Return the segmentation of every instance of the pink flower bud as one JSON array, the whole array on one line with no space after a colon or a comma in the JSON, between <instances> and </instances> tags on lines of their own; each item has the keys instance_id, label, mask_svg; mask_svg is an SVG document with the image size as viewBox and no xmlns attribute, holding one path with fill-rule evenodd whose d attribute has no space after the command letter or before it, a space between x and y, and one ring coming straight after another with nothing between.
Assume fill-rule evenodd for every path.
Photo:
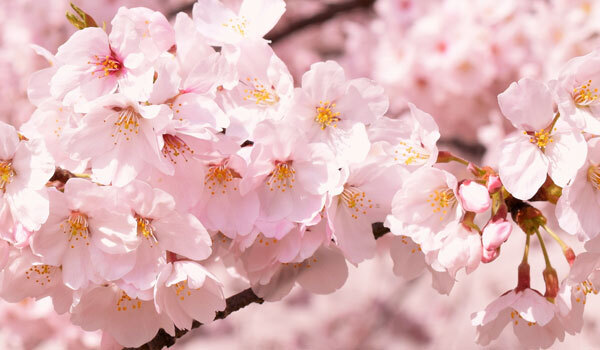
<instances>
[{"instance_id":1,"label":"pink flower bud","mask_svg":"<svg viewBox=\"0 0 600 350\"><path fill-rule=\"evenodd\" d=\"M512 224L508 221L504 219L500 219L495 221L491 221L483 228L482 237L482 244L485 249L489 250L493 250L497 248L508 239L512 231Z\"/></svg>"},{"instance_id":2,"label":"pink flower bud","mask_svg":"<svg viewBox=\"0 0 600 350\"><path fill-rule=\"evenodd\" d=\"M495 175L491 175L488 177L487 184L486 182L487 189L490 194L493 193L497 192L502 186L499 176Z\"/></svg>"},{"instance_id":3,"label":"pink flower bud","mask_svg":"<svg viewBox=\"0 0 600 350\"><path fill-rule=\"evenodd\" d=\"M462 205L465 210L480 213L485 211L489 208L491 204L491 200L489 196L488 191L486 187L474 181L466 180L459 186L458 193L461 200Z\"/></svg>"},{"instance_id":4,"label":"pink flower bud","mask_svg":"<svg viewBox=\"0 0 600 350\"><path fill-rule=\"evenodd\" d=\"M482 249L482 253L481 262L484 263L488 263L493 261L498 257L500 253L500 249L499 248L491 250L488 250L484 248Z\"/></svg>"}]
</instances>

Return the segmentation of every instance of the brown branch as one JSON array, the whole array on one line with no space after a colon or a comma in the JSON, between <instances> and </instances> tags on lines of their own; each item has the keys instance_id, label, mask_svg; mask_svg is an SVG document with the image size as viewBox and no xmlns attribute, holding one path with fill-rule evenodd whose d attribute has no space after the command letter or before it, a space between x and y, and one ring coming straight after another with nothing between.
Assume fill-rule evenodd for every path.
<instances>
[{"instance_id":1,"label":"brown branch","mask_svg":"<svg viewBox=\"0 0 600 350\"><path fill-rule=\"evenodd\" d=\"M299 19L291 22L281 29L273 33L266 36L266 39L270 40L274 43L287 37L294 33L311 26L321 24L341 14L350 12L359 9L368 9L372 7L376 0L350 0L342 3L335 3L327 5L319 12L309 17ZM168 13L167 18L173 18L180 12L187 12L191 11L195 2L189 4L183 5L172 10Z\"/></svg>"},{"instance_id":2,"label":"brown branch","mask_svg":"<svg viewBox=\"0 0 600 350\"><path fill-rule=\"evenodd\" d=\"M321 24L337 16L338 15L360 9L368 9L372 7L376 0L350 0L342 3L335 3L327 5L319 12L309 17L293 21L281 29L273 33L267 34L266 39L270 40L274 43L308 27L315 25Z\"/></svg>"},{"instance_id":3,"label":"brown branch","mask_svg":"<svg viewBox=\"0 0 600 350\"><path fill-rule=\"evenodd\" d=\"M253 303L263 304L264 300L256 295L251 288L249 288L226 299L226 307L224 311L217 312L214 320L224 319L230 314L243 308ZM169 347L175 344L176 339L180 338L188 332L188 330L181 330L176 328L176 333L174 337L165 332L163 329L160 329L156 336L149 342L138 348L124 348L127 350L161 350L164 346ZM203 324L195 320L192 325L192 329L200 327Z\"/></svg>"},{"instance_id":4,"label":"brown branch","mask_svg":"<svg viewBox=\"0 0 600 350\"><path fill-rule=\"evenodd\" d=\"M226 299L226 309L223 311L217 312L214 320L224 319L225 318L232 313L241 309L253 303L263 304L264 300L256 295L252 289L249 288ZM175 328L175 336L169 335L164 329L160 329L156 336L149 342L137 348L125 348L122 350L161 350L164 346L169 347L175 344L176 340L187 334L189 330L182 330ZM389 232L389 229L383 226L381 222L372 223L373 236L377 239ZM193 321L192 326L192 330L199 327L203 324L197 321Z\"/></svg>"},{"instance_id":5,"label":"brown branch","mask_svg":"<svg viewBox=\"0 0 600 350\"><path fill-rule=\"evenodd\" d=\"M77 177L76 175L65 169L59 168L61 167L55 167L55 172L49 181L52 182L57 181L63 183L63 184L67 182L70 178Z\"/></svg>"}]
</instances>

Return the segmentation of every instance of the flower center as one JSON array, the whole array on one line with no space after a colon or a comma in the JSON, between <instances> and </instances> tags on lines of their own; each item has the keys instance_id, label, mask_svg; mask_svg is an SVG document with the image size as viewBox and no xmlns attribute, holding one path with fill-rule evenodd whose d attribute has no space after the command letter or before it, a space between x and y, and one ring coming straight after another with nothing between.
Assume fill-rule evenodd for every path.
<instances>
[{"instance_id":1,"label":"flower center","mask_svg":"<svg viewBox=\"0 0 600 350\"><path fill-rule=\"evenodd\" d=\"M587 84L584 84L577 88L574 88L572 95L574 101L577 106L582 107L587 106L597 101L599 97L597 88L591 88L592 80L588 80Z\"/></svg>"},{"instance_id":2,"label":"flower center","mask_svg":"<svg viewBox=\"0 0 600 350\"><path fill-rule=\"evenodd\" d=\"M117 311L128 311L128 307L131 310L141 309L142 304L141 301L137 298L133 299L126 294L126 292L122 291L121 297L117 300L116 307L117 307Z\"/></svg>"},{"instance_id":3,"label":"flower center","mask_svg":"<svg viewBox=\"0 0 600 350\"><path fill-rule=\"evenodd\" d=\"M457 200L453 190L449 188L434 190L429 196L426 202L430 203L433 213L440 214L439 220L443 221L447 214L449 210L453 209L457 205Z\"/></svg>"},{"instance_id":4,"label":"flower center","mask_svg":"<svg viewBox=\"0 0 600 350\"><path fill-rule=\"evenodd\" d=\"M252 79L248 77L244 83L244 85L248 88L243 90L246 95L243 99L247 101L254 101L256 105L264 106L268 106L273 105L278 103L280 99L275 91L275 87L272 85L267 87L263 84L256 78Z\"/></svg>"},{"instance_id":5,"label":"flower center","mask_svg":"<svg viewBox=\"0 0 600 350\"><path fill-rule=\"evenodd\" d=\"M242 17L237 17L231 18L226 22L222 24L225 27L230 29L244 37L246 36L246 32L248 24L248 22L245 16L240 16Z\"/></svg>"},{"instance_id":6,"label":"flower center","mask_svg":"<svg viewBox=\"0 0 600 350\"><path fill-rule=\"evenodd\" d=\"M342 119L339 118L340 112L334 112L334 107L335 109L336 104L328 101L320 101L318 107L316 107L317 114L314 119L320 126L322 130L325 130L328 126L337 127L337 123Z\"/></svg>"},{"instance_id":7,"label":"flower center","mask_svg":"<svg viewBox=\"0 0 600 350\"><path fill-rule=\"evenodd\" d=\"M596 165L590 165L587 172L587 179L592 185L596 190L600 190L600 167Z\"/></svg>"},{"instance_id":8,"label":"flower center","mask_svg":"<svg viewBox=\"0 0 600 350\"><path fill-rule=\"evenodd\" d=\"M92 61L88 61L88 64L95 66L95 70L91 72L92 76L98 73L98 78L102 78L110 75L119 73L122 67L120 60L116 57L115 53L111 51L111 55L101 56L94 55Z\"/></svg>"},{"instance_id":9,"label":"flower center","mask_svg":"<svg viewBox=\"0 0 600 350\"><path fill-rule=\"evenodd\" d=\"M136 135L139 133L140 121L143 117L131 106L124 108L116 107L112 109L118 112L117 119L113 124L114 128L114 132L110 135L115 139L114 145L116 145L118 140L121 136L125 137L126 141L130 141L132 135Z\"/></svg>"},{"instance_id":10,"label":"flower center","mask_svg":"<svg viewBox=\"0 0 600 350\"><path fill-rule=\"evenodd\" d=\"M352 215L351 213L352 218L357 219L360 214L366 215L368 209L372 209L373 205L372 200L368 199L364 191L362 191L356 187L350 186L346 186L341 194L341 198L350 210L351 209Z\"/></svg>"},{"instance_id":11,"label":"flower center","mask_svg":"<svg viewBox=\"0 0 600 350\"><path fill-rule=\"evenodd\" d=\"M591 293L595 295L599 294L598 293L598 289L594 286L592 282L588 280L586 280L580 283L579 283L575 289L577 294L575 301L579 303L579 302L583 302L585 305L587 295Z\"/></svg>"},{"instance_id":12,"label":"flower center","mask_svg":"<svg viewBox=\"0 0 600 350\"><path fill-rule=\"evenodd\" d=\"M226 194L228 186L228 183L230 183L236 178L240 178L240 175L238 173L222 164L220 165L214 165L209 168L207 173L205 177L205 184L211 192L211 196L219 193ZM234 185L232 190L237 191L237 187Z\"/></svg>"},{"instance_id":13,"label":"flower center","mask_svg":"<svg viewBox=\"0 0 600 350\"><path fill-rule=\"evenodd\" d=\"M295 174L296 172L291 165L291 161L285 162L276 162L276 166L275 168L267 180L266 185L270 187L270 191L280 190L285 193L286 189L292 189L295 181Z\"/></svg>"},{"instance_id":14,"label":"flower center","mask_svg":"<svg viewBox=\"0 0 600 350\"><path fill-rule=\"evenodd\" d=\"M69 236L68 241L71 242L70 248L75 248L75 243L80 240L82 241L86 240L86 245L90 245L87 240L89 237L89 230L88 217L84 214L77 211L73 211L69 216L66 222L62 223L59 227L63 229L63 232ZM72 242L74 238L75 242Z\"/></svg>"},{"instance_id":15,"label":"flower center","mask_svg":"<svg viewBox=\"0 0 600 350\"><path fill-rule=\"evenodd\" d=\"M137 224L137 233L147 239L150 243L151 247L158 242L156 237L154 228L151 224L152 219L144 218L136 214L135 216Z\"/></svg>"},{"instance_id":16,"label":"flower center","mask_svg":"<svg viewBox=\"0 0 600 350\"><path fill-rule=\"evenodd\" d=\"M421 146L415 143L400 141L394 152L394 160L407 165L421 165L425 163L430 157L430 153Z\"/></svg>"},{"instance_id":17,"label":"flower center","mask_svg":"<svg viewBox=\"0 0 600 350\"><path fill-rule=\"evenodd\" d=\"M175 289L175 292L179 299L183 301L185 298L185 296L191 296L191 291L187 285L187 281L182 281L180 282L179 282L174 285Z\"/></svg>"},{"instance_id":18,"label":"flower center","mask_svg":"<svg viewBox=\"0 0 600 350\"><path fill-rule=\"evenodd\" d=\"M529 135L530 137L529 141L534 144L543 151L549 143L553 143L554 141L551 135L551 130L544 129L540 129L539 131L532 132L528 132L524 131L524 135ZM554 128L555 132L556 128Z\"/></svg>"},{"instance_id":19,"label":"flower center","mask_svg":"<svg viewBox=\"0 0 600 350\"><path fill-rule=\"evenodd\" d=\"M12 167L12 165L11 161L0 161L0 191L5 191L6 187L7 184L11 183L14 176L16 175Z\"/></svg>"},{"instance_id":20,"label":"flower center","mask_svg":"<svg viewBox=\"0 0 600 350\"><path fill-rule=\"evenodd\" d=\"M518 311L514 310L512 311L511 312L511 318L516 326L517 325L518 325L520 320L524 321L522 322L527 322L527 325L530 327L536 325L536 322L530 322L523 319L520 315Z\"/></svg>"},{"instance_id":21,"label":"flower center","mask_svg":"<svg viewBox=\"0 0 600 350\"><path fill-rule=\"evenodd\" d=\"M165 158L168 157L173 164L177 164L176 157L182 156L186 163L188 160L186 156L186 152L191 155L195 152L179 137L174 135L168 134L164 134L163 137L164 142L164 146L162 150L162 153Z\"/></svg>"},{"instance_id":22,"label":"flower center","mask_svg":"<svg viewBox=\"0 0 600 350\"><path fill-rule=\"evenodd\" d=\"M31 280L43 286L47 284L51 283L53 275L58 269L58 267L49 265L35 265L26 270L25 275L27 280Z\"/></svg>"}]
</instances>

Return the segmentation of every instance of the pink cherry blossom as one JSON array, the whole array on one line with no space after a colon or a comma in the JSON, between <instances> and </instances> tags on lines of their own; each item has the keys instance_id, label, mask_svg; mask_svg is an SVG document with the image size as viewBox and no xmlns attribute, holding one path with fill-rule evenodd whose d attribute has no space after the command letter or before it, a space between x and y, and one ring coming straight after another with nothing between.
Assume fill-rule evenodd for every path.
<instances>
[{"instance_id":1,"label":"pink cherry blossom","mask_svg":"<svg viewBox=\"0 0 600 350\"><path fill-rule=\"evenodd\" d=\"M5 231L19 223L29 230L38 230L48 217L49 208L47 191L45 185L54 172L54 162L46 150L41 140L34 140L28 141L20 140L20 136L13 127L0 121L0 236L10 240L10 234Z\"/></svg>"},{"instance_id":2,"label":"pink cherry blossom","mask_svg":"<svg viewBox=\"0 0 600 350\"><path fill-rule=\"evenodd\" d=\"M98 283L103 279L114 280L122 277L134 267L135 256L132 252L138 243L137 239L136 221L132 215L116 204L114 188L98 186L86 180L80 179L70 179L65 186L64 193L54 190L49 191L50 203L50 215L47 222L35 233L31 241L32 252L41 257L42 263L61 267L64 284L73 289L79 289L88 285L90 281Z\"/></svg>"},{"instance_id":3,"label":"pink cherry blossom","mask_svg":"<svg viewBox=\"0 0 600 350\"><path fill-rule=\"evenodd\" d=\"M503 184L512 195L520 199L530 199L544 182L547 173L557 185L564 186L575 176L576 170L582 166L586 156L585 140L580 133L561 118L553 120L552 97L546 85L535 80L525 78L516 83L512 83L507 90L498 96L498 101L503 113L521 133L511 136L504 140L502 145L503 149L499 162L499 173Z\"/></svg>"},{"instance_id":4,"label":"pink cherry blossom","mask_svg":"<svg viewBox=\"0 0 600 350\"><path fill-rule=\"evenodd\" d=\"M191 329L193 319L206 324L212 322L217 311L222 311L226 306L221 283L209 272L199 264L189 261L179 261L164 266L159 276L154 295L156 307L159 312L167 314L178 329Z\"/></svg>"},{"instance_id":5,"label":"pink cherry blossom","mask_svg":"<svg viewBox=\"0 0 600 350\"><path fill-rule=\"evenodd\" d=\"M223 43L235 44L247 39L260 39L271 30L278 21L285 11L285 2L282 0L246 0L242 1L239 11L235 12L226 6L218 0L200 0L194 6L193 15L198 31L210 39L215 44L219 45Z\"/></svg>"}]
</instances>

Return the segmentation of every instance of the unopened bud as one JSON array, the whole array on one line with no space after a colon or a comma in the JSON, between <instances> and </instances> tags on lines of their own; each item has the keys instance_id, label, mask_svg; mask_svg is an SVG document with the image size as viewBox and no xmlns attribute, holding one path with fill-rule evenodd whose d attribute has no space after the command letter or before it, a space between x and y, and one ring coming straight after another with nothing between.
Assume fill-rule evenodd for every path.
<instances>
[{"instance_id":1,"label":"unopened bud","mask_svg":"<svg viewBox=\"0 0 600 350\"><path fill-rule=\"evenodd\" d=\"M460 184L458 188L458 194L462 205L465 210L477 213L482 213L489 209L491 205L491 200L488 192L486 187L474 181L466 180Z\"/></svg>"},{"instance_id":2,"label":"unopened bud","mask_svg":"<svg viewBox=\"0 0 600 350\"><path fill-rule=\"evenodd\" d=\"M487 180L486 182L486 186L489 193L492 194L498 191L502 186L501 180L500 179L498 175L490 175Z\"/></svg>"},{"instance_id":3,"label":"unopened bud","mask_svg":"<svg viewBox=\"0 0 600 350\"><path fill-rule=\"evenodd\" d=\"M483 248L482 249L482 255L481 262L484 263L489 263L493 261L499 256L500 252L500 247L498 247L498 248L490 250Z\"/></svg>"},{"instance_id":4,"label":"unopened bud","mask_svg":"<svg viewBox=\"0 0 600 350\"><path fill-rule=\"evenodd\" d=\"M557 274L555 269L549 266L547 266L543 272L544 281L546 286L545 297L552 300L557 296L559 290L559 286Z\"/></svg>"},{"instance_id":5,"label":"unopened bud","mask_svg":"<svg viewBox=\"0 0 600 350\"><path fill-rule=\"evenodd\" d=\"M512 224L508 221L504 219L500 219L496 221L491 221L483 228L482 235L482 244L485 250L493 250L497 248L508 239L512 231Z\"/></svg>"}]
</instances>

